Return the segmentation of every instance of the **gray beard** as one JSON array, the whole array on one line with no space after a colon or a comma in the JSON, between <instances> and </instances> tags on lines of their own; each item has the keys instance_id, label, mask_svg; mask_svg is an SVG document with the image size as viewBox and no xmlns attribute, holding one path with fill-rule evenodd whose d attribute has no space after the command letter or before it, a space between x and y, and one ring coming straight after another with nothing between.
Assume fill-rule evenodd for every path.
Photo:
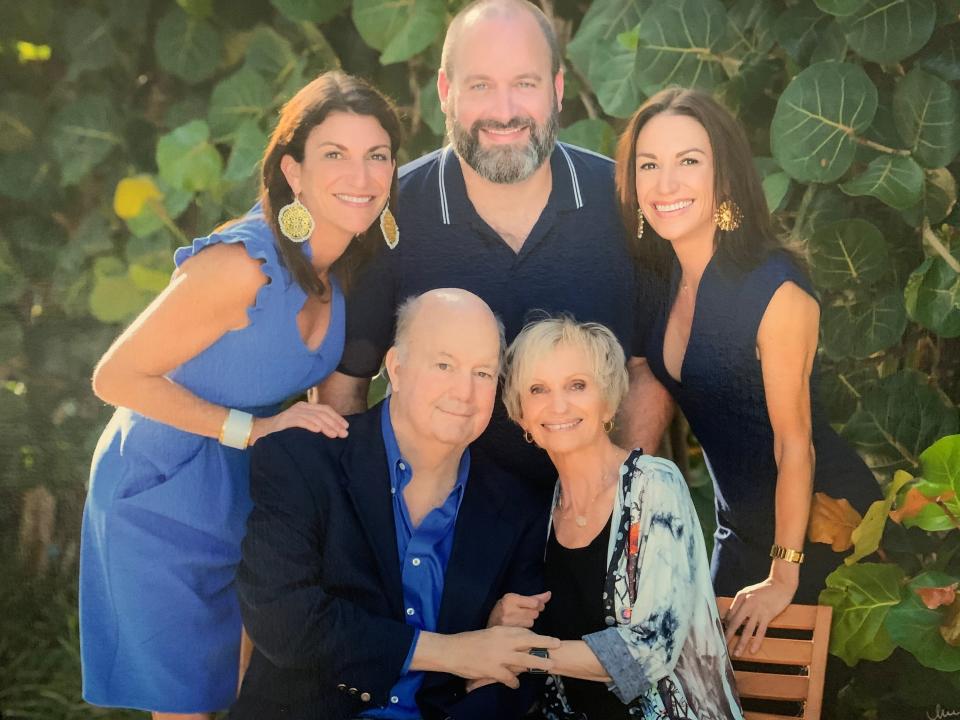
<instances>
[{"instance_id":1,"label":"gray beard","mask_svg":"<svg viewBox=\"0 0 960 720\"><path fill-rule=\"evenodd\" d=\"M506 123L490 120L479 120L473 123L469 131L453 118L453 112L448 113L446 121L448 135L458 156L483 178L496 184L510 184L522 181L531 176L553 152L558 132L558 113L554 110L544 125L539 127L531 117L515 117ZM486 148L481 146L479 136L480 129L512 129L529 127L530 140L522 145L505 145Z\"/></svg>"}]
</instances>

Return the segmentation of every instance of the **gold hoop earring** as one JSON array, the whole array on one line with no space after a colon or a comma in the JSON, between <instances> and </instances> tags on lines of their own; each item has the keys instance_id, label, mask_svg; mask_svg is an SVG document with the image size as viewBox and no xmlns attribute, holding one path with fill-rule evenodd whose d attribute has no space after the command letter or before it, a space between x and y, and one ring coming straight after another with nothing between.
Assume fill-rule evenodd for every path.
<instances>
[{"instance_id":1,"label":"gold hoop earring","mask_svg":"<svg viewBox=\"0 0 960 720\"><path fill-rule=\"evenodd\" d=\"M529 431L525 431L523 435L525 441L530 444L533 444L534 440L532 435Z\"/></svg>"},{"instance_id":2,"label":"gold hoop earring","mask_svg":"<svg viewBox=\"0 0 960 720\"><path fill-rule=\"evenodd\" d=\"M604 431L609 434L614 428L614 423L613 418L609 420L604 422L603 427Z\"/></svg>"},{"instance_id":3,"label":"gold hoop earring","mask_svg":"<svg viewBox=\"0 0 960 720\"><path fill-rule=\"evenodd\" d=\"M277 219L281 233L292 242L303 244L312 234L316 225L308 209L300 202L299 195L296 195L292 202L281 208L278 214Z\"/></svg>"},{"instance_id":4,"label":"gold hoop earring","mask_svg":"<svg viewBox=\"0 0 960 720\"><path fill-rule=\"evenodd\" d=\"M714 216L714 220L717 226L721 231L728 232L736 229L740 227L742 221L743 215L742 211L736 203L729 199L722 202L717 208Z\"/></svg>"},{"instance_id":5,"label":"gold hoop earring","mask_svg":"<svg viewBox=\"0 0 960 720\"><path fill-rule=\"evenodd\" d=\"M637 238L638 240L642 239L645 227L645 220L641 209L638 207L637 213L638 221Z\"/></svg>"},{"instance_id":6,"label":"gold hoop earring","mask_svg":"<svg viewBox=\"0 0 960 720\"><path fill-rule=\"evenodd\" d=\"M389 208L389 201L383 210L380 217L380 226L386 245L392 250L397 247L399 240L399 229L395 218Z\"/></svg>"}]
</instances>

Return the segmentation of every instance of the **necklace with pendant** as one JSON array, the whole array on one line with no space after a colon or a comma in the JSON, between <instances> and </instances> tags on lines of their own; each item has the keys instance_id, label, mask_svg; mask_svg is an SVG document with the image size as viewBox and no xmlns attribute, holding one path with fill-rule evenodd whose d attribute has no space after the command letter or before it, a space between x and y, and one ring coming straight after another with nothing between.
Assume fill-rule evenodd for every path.
<instances>
[{"instance_id":1,"label":"necklace with pendant","mask_svg":"<svg viewBox=\"0 0 960 720\"><path fill-rule=\"evenodd\" d=\"M574 514L573 518L574 522L578 527L582 528L586 526L588 521L588 516L594 503L597 499L609 486L610 473L604 473L601 479L601 486L599 491L594 494L584 509L583 514ZM557 499L556 509L562 511L564 508L563 503L562 490Z\"/></svg>"}]
</instances>

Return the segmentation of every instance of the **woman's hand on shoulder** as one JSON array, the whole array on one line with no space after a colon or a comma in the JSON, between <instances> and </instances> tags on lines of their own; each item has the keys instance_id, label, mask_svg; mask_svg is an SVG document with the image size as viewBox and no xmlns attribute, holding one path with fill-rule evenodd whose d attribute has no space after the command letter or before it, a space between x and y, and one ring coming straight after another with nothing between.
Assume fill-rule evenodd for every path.
<instances>
[{"instance_id":1,"label":"woman's hand on shoulder","mask_svg":"<svg viewBox=\"0 0 960 720\"><path fill-rule=\"evenodd\" d=\"M551 596L550 590L539 594L528 596L512 593L507 593L498 600L491 612L488 620L487 627L502 626L532 628L539 615L544 609Z\"/></svg>"},{"instance_id":2,"label":"woman's hand on shoulder","mask_svg":"<svg viewBox=\"0 0 960 720\"><path fill-rule=\"evenodd\" d=\"M789 606L797 589L797 583L768 577L761 582L741 589L735 597L724 619L726 640L728 645L742 626L743 630L732 654L742 655L750 641L750 653L755 653L759 650L769 624L775 618Z\"/></svg>"},{"instance_id":3,"label":"woman's hand on shoulder","mask_svg":"<svg viewBox=\"0 0 960 720\"><path fill-rule=\"evenodd\" d=\"M320 433L332 438L347 438L349 423L328 405L311 403L300 401L274 416L255 419L249 441L251 445L261 438L272 433L289 428L297 427Z\"/></svg>"}]
</instances>

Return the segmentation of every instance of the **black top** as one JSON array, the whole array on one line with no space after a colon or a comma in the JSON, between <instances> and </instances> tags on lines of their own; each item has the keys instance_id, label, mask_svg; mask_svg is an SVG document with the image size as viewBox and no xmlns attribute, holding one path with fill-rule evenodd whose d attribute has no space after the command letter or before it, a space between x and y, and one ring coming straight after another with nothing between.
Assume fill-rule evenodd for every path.
<instances>
[{"instance_id":1,"label":"black top","mask_svg":"<svg viewBox=\"0 0 960 720\"><path fill-rule=\"evenodd\" d=\"M817 299L809 279L785 252L775 251L753 271L744 272L716 253L704 270L695 301L694 315L679 379L669 375L663 363L663 341L670 308L666 303L655 322L647 350L650 369L678 403L703 449L716 491L717 529L713 564L714 586L718 594L731 595L745 585L759 581L769 573L769 549L773 541L775 520L775 495L778 472L761 365L755 350L759 325L773 295L785 282L792 282ZM845 498L862 514L880 495L876 479L855 451L832 430L817 393L817 374L815 365L810 382L812 438L816 456L813 492L823 492L835 498ZM797 602L815 602L825 576L840 561L835 556L821 567L811 559L801 569ZM676 261L668 297L675 298L681 269Z\"/></svg>"},{"instance_id":2,"label":"black top","mask_svg":"<svg viewBox=\"0 0 960 720\"><path fill-rule=\"evenodd\" d=\"M609 522L587 547L571 549L560 545L552 528L547 548L545 569L546 587L553 592L544 612L543 632L563 640L580 640L584 636L607 628L602 599L607 573L607 553L610 531ZM568 700L575 711L584 712L590 720L616 720L629 717L626 707L603 683L566 677L562 679Z\"/></svg>"},{"instance_id":3,"label":"black top","mask_svg":"<svg viewBox=\"0 0 960 720\"><path fill-rule=\"evenodd\" d=\"M636 270L618 214L614 184L614 166L611 159L559 142L551 156L552 187L548 202L519 252L515 252L478 214L467 195L460 162L449 146L400 168L397 219L401 239L393 251L382 245L348 294L346 342L339 371L354 377L373 377L393 339L396 308L407 298L440 287L464 288L480 296L503 321L509 342L538 311L571 313L577 320L603 323L616 334L628 357L641 355L644 340L655 313L650 298L659 296L661 283ZM522 441L522 430L508 419L502 404L498 401L489 427L476 444L504 467L540 487L545 495L554 487L556 472L543 451Z\"/></svg>"}]
</instances>

